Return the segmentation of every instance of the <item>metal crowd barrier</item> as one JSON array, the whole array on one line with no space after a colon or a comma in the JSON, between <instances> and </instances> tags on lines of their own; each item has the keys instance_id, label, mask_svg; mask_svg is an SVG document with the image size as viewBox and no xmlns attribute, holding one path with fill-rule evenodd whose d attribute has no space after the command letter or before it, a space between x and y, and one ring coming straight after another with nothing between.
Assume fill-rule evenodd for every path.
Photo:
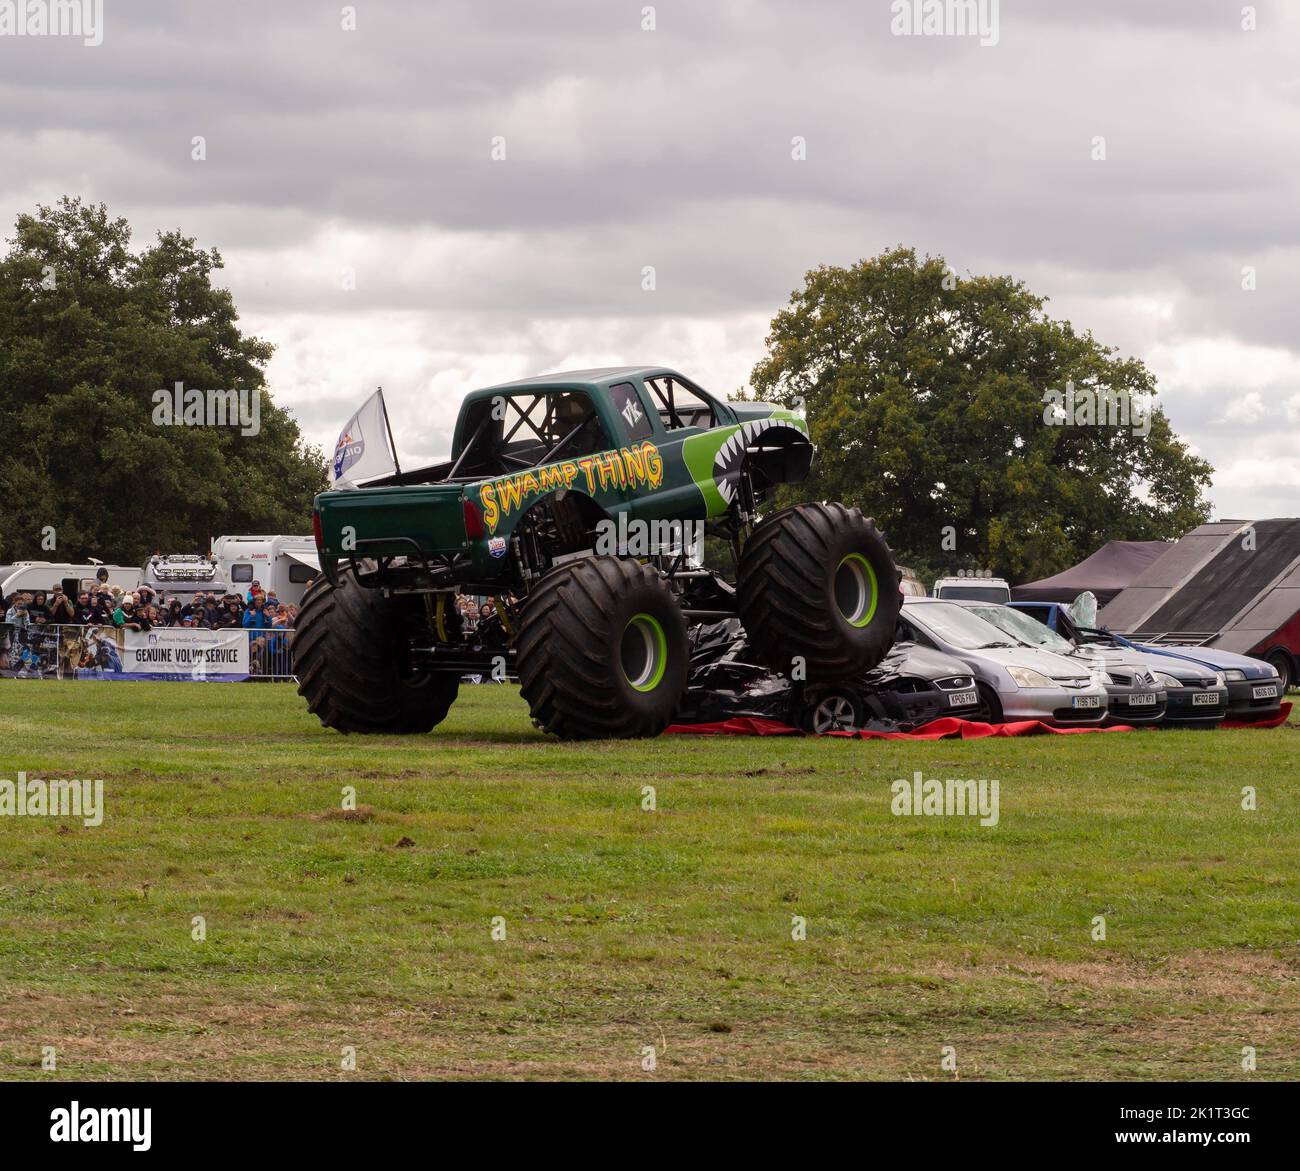
<instances>
[{"instance_id":1,"label":"metal crowd barrier","mask_svg":"<svg viewBox=\"0 0 1300 1171\"><path fill-rule=\"evenodd\" d=\"M161 627L149 632L127 632L107 626L13 624L0 622L0 678L39 679L167 679L205 681L293 682L292 655L293 630L282 628L257 629L227 628L212 633L202 628ZM212 653L217 660L210 664L204 656Z\"/></svg>"}]
</instances>

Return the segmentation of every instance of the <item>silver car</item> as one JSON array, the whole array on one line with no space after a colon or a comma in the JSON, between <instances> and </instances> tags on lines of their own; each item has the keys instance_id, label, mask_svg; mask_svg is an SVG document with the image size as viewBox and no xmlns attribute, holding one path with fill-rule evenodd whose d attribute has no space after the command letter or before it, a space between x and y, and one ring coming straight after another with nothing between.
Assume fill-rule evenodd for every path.
<instances>
[{"instance_id":1,"label":"silver car","mask_svg":"<svg viewBox=\"0 0 1300 1171\"><path fill-rule=\"evenodd\" d=\"M1188 660L1151 653L1141 649L1103 643L1084 643L1068 640L1012 607L964 603L972 612L986 619L994 626L1022 640L1058 653L1085 657L1101 663L1110 701L1110 722L1128 724L1159 724L1163 726L1212 727L1223 721L1229 706L1229 690L1222 672Z\"/></svg>"},{"instance_id":2,"label":"silver car","mask_svg":"<svg viewBox=\"0 0 1300 1171\"><path fill-rule=\"evenodd\" d=\"M1059 635L1023 612L1007 606L982 603L962 603L967 609L1016 641L1043 649L1078 661L1083 669L1099 676L1108 693L1108 723L1131 725L1157 724L1165 719L1169 692L1160 677L1168 671L1168 664L1154 661L1155 657L1125 648L1096 645L1079 645Z\"/></svg>"},{"instance_id":3,"label":"silver car","mask_svg":"<svg viewBox=\"0 0 1300 1171\"><path fill-rule=\"evenodd\" d=\"M966 664L976 679L982 718L991 723L1033 719L1060 726L1101 725L1108 716L1108 697L1101 670L1089 670L1081 661L1021 644L956 602L905 597L899 621L899 636L954 656Z\"/></svg>"}]
</instances>

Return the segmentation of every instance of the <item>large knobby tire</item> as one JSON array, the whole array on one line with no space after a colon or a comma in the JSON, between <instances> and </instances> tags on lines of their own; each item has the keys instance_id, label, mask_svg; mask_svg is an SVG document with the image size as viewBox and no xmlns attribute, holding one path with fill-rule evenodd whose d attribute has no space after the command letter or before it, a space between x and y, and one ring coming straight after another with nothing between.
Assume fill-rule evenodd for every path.
<instances>
[{"instance_id":1,"label":"large knobby tire","mask_svg":"<svg viewBox=\"0 0 1300 1171\"><path fill-rule=\"evenodd\" d=\"M687 684L688 642L685 618L664 578L653 568L633 560L598 555L568 563L550 572L531 592L522 614L516 643L521 690L537 726L566 740L655 737L666 728Z\"/></svg>"},{"instance_id":2,"label":"large knobby tire","mask_svg":"<svg viewBox=\"0 0 1300 1171\"><path fill-rule=\"evenodd\" d=\"M737 585L739 612L751 647L772 667L789 675L800 659L808 680L845 680L877 666L893 644L900 605L899 575L885 538L859 510L836 503L808 503L786 508L757 526L742 550Z\"/></svg>"},{"instance_id":3,"label":"large knobby tire","mask_svg":"<svg viewBox=\"0 0 1300 1171\"><path fill-rule=\"evenodd\" d=\"M447 674L414 675L402 667L406 658L404 610L412 602L384 597L381 591L358 586L349 569L344 569L335 587L322 577L309 586L301 604L292 643L294 671L310 711L326 726L344 733L407 734L428 732L445 718L458 693L459 677Z\"/></svg>"}]
</instances>

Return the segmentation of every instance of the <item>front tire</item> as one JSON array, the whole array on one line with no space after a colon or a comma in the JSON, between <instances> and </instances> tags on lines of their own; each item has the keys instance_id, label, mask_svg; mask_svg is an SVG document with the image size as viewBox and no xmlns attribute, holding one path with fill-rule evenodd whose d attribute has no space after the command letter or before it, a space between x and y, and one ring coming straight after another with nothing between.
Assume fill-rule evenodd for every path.
<instances>
[{"instance_id":1,"label":"front tire","mask_svg":"<svg viewBox=\"0 0 1300 1171\"><path fill-rule=\"evenodd\" d=\"M784 509L758 525L744 547L738 569L737 591L740 616L751 644L772 668L789 675L794 659L802 659L808 680L838 681L852 678L878 665L893 644L900 605L899 575L885 538L859 510L836 503L807 503Z\"/></svg>"},{"instance_id":2,"label":"front tire","mask_svg":"<svg viewBox=\"0 0 1300 1171\"><path fill-rule=\"evenodd\" d=\"M852 690L842 687L814 689L807 697L802 715L801 726L806 731L822 735L834 731L856 731L866 722L865 707L859 694Z\"/></svg>"},{"instance_id":3,"label":"front tire","mask_svg":"<svg viewBox=\"0 0 1300 1171\"><path fill-rule=\"evenodd\" d=\"M458 693L459 677L433 673L418 675L403 668L407 658L406 627L400 602L357 584L349 568L341 571L337 587L322 577L313 582L303 597L293 638L293 671L299 682L298 690L322 724L343 733L378 734L424 734L444 720Z\"/></svg>"},{"instance_id":4,"label":"front tire","mask_svg":"<svg viewBox=\"0 0 1300 1171\"><path fill-rule=\"evenodd\" d=\"M687 684L688 644L685 618L666 582L654 568L632 560L597 555L566 564L550 572L532 591L523 610L516 644L521 692L538 727L567 740L643 738L657 736L668 725Z\"/></svg>"},{"instance_id":5,"label":"front tire","mask_svg":"<svg viewBox=\"0 0 1300 1171\"><path fill-rule=\"evenodd\" d=\"M1272 654L1267 661L1277 672L1280 678L1279 692L1284 697L1288 690L1296 686L1296 680L1293 674L1291 660L1287 655L1279 651Z\"/></svg>"},{"instance_id":6,"label":"front tire","mask_svg":"<svg viewBox=\"0 0 1300 1171\"><path fill-rule=\"evenodd\" d=\"M983 682L977 682L979 710L976 717L979 722L991 724L1000 724L1004 722L1003 711L999 698L994 688Z\"/></svg>"}]
</instances>

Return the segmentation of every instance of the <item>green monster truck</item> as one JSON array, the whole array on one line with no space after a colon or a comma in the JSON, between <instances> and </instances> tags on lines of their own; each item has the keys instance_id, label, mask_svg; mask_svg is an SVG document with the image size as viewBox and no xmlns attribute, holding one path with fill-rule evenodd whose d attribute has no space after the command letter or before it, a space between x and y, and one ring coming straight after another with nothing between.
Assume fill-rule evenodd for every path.
<instances>
[{"instance_id":1,"label":"green monster truck","mask_svg":"<svg viewBox=\"0 0 1300 1171\"><path fill-rule=\"evenodd\" d=\"M345 733L425 733L445 718L465 673L517 676L536 725L565 739L650 737L666 728L686 686L689 666L688 624L738 615L752 647L772 668L816 682L849 678L873 667L892 645L900 598L898 574L883 536L857 509L830 502L795 505L760 519L759 510L774 484L803 480L814 453L802 417L767 403L718 401L672 369L627 367L554 374L475 391L463 401L448 462L317 496L313 523L323 572L303 599L293 646L298 688L322 723ZM691 555L703 534L726 539L734 561L735 587ZM468 631L456 602L459 594L494 597L498 615Z\"/></svg>"}]
</instances>

